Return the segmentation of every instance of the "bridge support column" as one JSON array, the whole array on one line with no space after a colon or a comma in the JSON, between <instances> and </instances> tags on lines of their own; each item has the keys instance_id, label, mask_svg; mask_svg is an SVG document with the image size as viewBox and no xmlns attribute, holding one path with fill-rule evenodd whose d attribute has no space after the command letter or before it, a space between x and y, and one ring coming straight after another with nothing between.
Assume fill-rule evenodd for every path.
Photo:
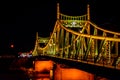
<instances>
[{"instance_id":1,"label":"bridge support column","mask_svg":"<svg viewBox=\"0 0 120 80\"><path fill-rule=\"evenodd\" d=\"M65 42L65 46L66 46L64 51L65 53L65 58L68 58L69 48L68 44L69 46L69 32L66 32Z\"/></svg>"}]
</instances>

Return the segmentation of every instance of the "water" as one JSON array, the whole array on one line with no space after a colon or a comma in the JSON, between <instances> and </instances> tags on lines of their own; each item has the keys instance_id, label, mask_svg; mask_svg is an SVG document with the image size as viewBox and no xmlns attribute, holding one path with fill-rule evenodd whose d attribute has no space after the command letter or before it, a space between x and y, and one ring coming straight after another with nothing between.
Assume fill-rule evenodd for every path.
<instances>
[{"instance_id":1,"label":"water","mask_svg":"<svg viewBox=\"0 0 120 80\"><path fill-rule=\"evenodd\" d=\"M3 71L5 72L0 72L0 80L28 80L30 79L26 77L22 71Z\"/></svg>"},{"instance_id":2,"label":"water","mask_svg":"<svg viewBox=\"0 0 120 80\"><path fill-rule=\"evenodd\" d=\"M43 80L50 80L53 79L53 80L110 80L106 78L104 78L99 76L96 76L93 74L86 72L82 70L79 70L80 69L72 68L72 67L67 66L63 64L56 64L56 65L54 65L54 69L52 69L53 71L52 71L53 73L52 74L53 76L50 76L48 77L49 78L49 77L52 77L51 79L47 79L47 76L46 79L45 78ZM34 61L34 65L35 67L34 67L35 69L34 69L35 71L40 71L41 72L47 70L47 71L51 71L51 68L53 66L54 62L53 62L53 65L51 60L48 60L48 61L39 61L38 59L37 61ZM34 80L42 80L42 79L38 78ZM50 75L50 73L48 73Z\"/></svg>"},{"instance_id":3,"label":"water","mask_svg":"<svg viewBox=\"0 0 120 80\"><path fill-rule=\"evenodd\" d=\"M25 75L27 74L23 74L25 73L21 70L17 69L15 70L14 66L13 69L14 70L10 69L12 63L14 62L15 58L0 58L0 80L29 80L29 78Z\"/></svg>"},{"instance_id":4,"label":"water","mask_svg":"<svg viewBox=\"0 0 120 80\"><path fill-rule=\"evenodd\" d=\"M49 71L50 69L51 71L51 65L52 67L51 61L37 61L36 67L34 66L33 65L33 61L31 59L25 58L0 58L0 80L49 80L53 79L54 80L110 80L105 78L99 77L98 76L95 78L94 74L88 73L84 71L73 68L65 68L61 66L58 63L57 65L53 72L53 76L52 79ZM31 75L27 75L31 73L25 73L29 71L27 70L32 71L33 69L37 72L38 70L38 73L37 73L32 74L32 77L29 76ZM43 74L42 70L43 71L45 72ZM41 72L39 72L40 70Z\"/></svg>"}]
</instances>

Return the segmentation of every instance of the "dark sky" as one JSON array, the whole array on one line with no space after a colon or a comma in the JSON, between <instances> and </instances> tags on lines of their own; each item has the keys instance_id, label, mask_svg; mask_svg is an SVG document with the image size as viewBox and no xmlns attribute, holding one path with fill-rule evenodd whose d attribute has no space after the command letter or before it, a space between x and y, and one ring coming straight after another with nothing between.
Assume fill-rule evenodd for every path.
<instances>
[{"instance_id":1,"label":"dark sky","mask_svg":"<svg viewBox=\"0 0 120 80\"><path fill-rule=\"evenodd\" d=\"M120 11L118 2L117 0L115 1L107 0L105 3L105 0L76 0L71 1L67 0L54 1L50 0L45 0L47 1L37 2L16 2L12 1L8 2L1 2L0 11L0 50L1 53L9 52L10 46L12 44L14 44L15 47L13 48L17 51L26 51L30 50L34 48L35 38L36 32L39 32L39 35L44 37L45 36L49 36L50 32L52 32L53 28L55 24L56 18L56 6L58 1L60 4L60 11L65 14L70 15L81 15L86 13L87 5L88 4L90 4L91 16L91 21L104 28L113 30L119 32L120 28L119 19L119 15ZM110 2L107 2L108 1Z\"/></svg>"}]
</instances>

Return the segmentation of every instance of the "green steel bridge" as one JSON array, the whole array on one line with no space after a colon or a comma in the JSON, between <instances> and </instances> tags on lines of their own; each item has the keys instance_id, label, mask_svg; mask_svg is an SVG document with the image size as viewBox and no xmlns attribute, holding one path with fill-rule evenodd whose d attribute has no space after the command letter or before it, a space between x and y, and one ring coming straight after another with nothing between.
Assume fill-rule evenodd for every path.
<instances>
[{"instance_id":1,"label":"green steel bridge","mask_svg":"<svg viewBox=\"0 0 120 80\"><path fill-rule=\"evenodd\" d=\"M107 30L104 29L100 27L94 23L90 20L90 7L91 6L87 5L87 10L86 14L79 16L71 16L63 14L60 11L59 2L57 5L57 18L56 22L54 26L54 29L52 33L49 37L40 37L38 31L36 34L36 41L34 49L32 54L34 55L32 56L47 56L53 58L59 59L59 61L66 60L70 61L68 62L73 62L86 64L103 67L107 69L108 68L112 70L114 69L115 70L119 71L120 69L120 58L119 54L120 54L119 50L120 46L120 33Z\"/></svg>"}]
</instances>

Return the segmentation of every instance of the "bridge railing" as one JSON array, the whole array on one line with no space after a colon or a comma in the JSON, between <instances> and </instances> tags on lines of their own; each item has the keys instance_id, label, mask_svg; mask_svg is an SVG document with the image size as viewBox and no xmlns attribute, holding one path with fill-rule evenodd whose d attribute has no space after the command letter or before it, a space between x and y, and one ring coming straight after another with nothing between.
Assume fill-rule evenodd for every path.
<instances>
[{"instance_id":1,"label":"bridge railing","mask_svg":"<svg viewBox=\"0 0 120 80\"><path fill-rule=\"evenodd\" d=\"M66 21L73 20L77 20L82 21L87 20L87 14L80 16L71 16L60 13L60 19L58 20L68 20Z\"/></svg>"}]
</instances>

